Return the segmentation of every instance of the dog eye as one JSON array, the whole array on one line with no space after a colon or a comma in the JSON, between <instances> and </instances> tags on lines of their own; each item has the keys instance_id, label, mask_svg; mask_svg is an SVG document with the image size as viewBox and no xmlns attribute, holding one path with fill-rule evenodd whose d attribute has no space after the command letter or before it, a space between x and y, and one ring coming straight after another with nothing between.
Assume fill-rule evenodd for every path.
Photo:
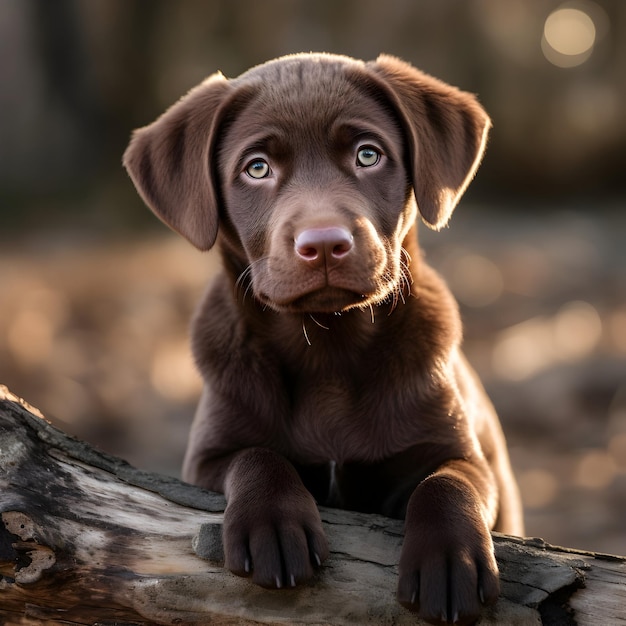
<instances>
[{"instance_id":1,"label":"dog eye","mask_svg":"<svg viewBox=\"0 0 626 626\"><path fill-rule=\"evenodd\" d=\"M357 153L357 165L364 167L370 167L375 165L379 162L381 154L376 148L369 146L364 146L359 149Z\"/></svg>"},{"instance_id":2,"label":"dog eye","mask_svg":"<svg viewBox=\"0 0 626 626\"><path fill-rule=\"evenodd\" d=\"M246 172L251 178L258 179L266 178L269 174L270 170L269 164L265 160L261 159L254 159L246 168Z\"/></svg>"}]
</instances>

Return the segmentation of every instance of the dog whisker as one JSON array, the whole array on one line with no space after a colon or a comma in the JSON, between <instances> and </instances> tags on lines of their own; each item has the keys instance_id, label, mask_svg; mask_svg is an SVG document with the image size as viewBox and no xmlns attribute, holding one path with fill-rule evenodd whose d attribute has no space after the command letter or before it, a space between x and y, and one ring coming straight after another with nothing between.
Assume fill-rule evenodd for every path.
<instances>
[{"instance_id":1,"label":"dog whisker","mask_svg":"<svg viewBox=\"0 0 626 626\"><path fill-rule=\"evenodd\" d=\"M308 345L311 346L312 344L308 333L306 327L306 317L304 314L302 317L302 328L305 339ZM325 330L329 330L329 327L324 325L311 314L311 313L307 313L308 317L319 327ZM335 312L336 315L340 314L339 312Z\"/></svg>"},{"instance_id":2,"label":"dog whisker","mask_svg":"<svg viewBox=\"0 0 626 626\"><path fill-rule=\"evenodd\" d=\"M401 276L400 290L403 303L407 303L405 297L409 297L411 294L411 283L407 279L405 274L403 273Z\"/></svg>"},{"instance_id":3,"label":"dog whisker","mask_svg":"<svg viewBox=\"0 0 626 626\"><path fill-rule=\"evenodd\" d=\"M305 316L303 316L302 319L302 328L304 336L306 341L309 346L312 346L312 344L309 337L307 332L305 320Z\"/></svg>"},{"instance_id":4,"label":"dog whisker","mask_svg":"<svg viewBox=\"0 0 626 626\"><path fill-rule=\"evenodd\" d=\"M409 252L403 247L401 247L400 250L401 256L402 256L406 259L404 263L401 261L406 268L408 269L412 261L412 258Z\"/></svg>"},{"instance_id":5,"label":"dog whisker","mask_svg":"<svg viewBox=\"0 0 626 626\"><path fill-rule=\"evenodd\" d=\"M411 295L413 279L410 271L411 255L402 247L400 251L401 255L399 262L399 277L394 289L394 309L400 299L403 304L406 304L406 298Z\"/></svg>"},{"instance_id":6,"label":"dog whisker","mask_svg":"<svg viewBox=\"0 0 626 626\"><path fill-rule=\"evenodd\" d=\"M404 295L402 286L401 283L398 287L398 294L403 304L406 304L405 296Z\"/></svg>"},{"instance_id":7,"label":"dog whisker","mask_svg":"<svg viewBox=\"0 0 626 626\"><path fill-rule=\"evenodd\" d=\"M383 278L390 287L389 288L388 294L381 303L386 302L390 302L390 309L387 315L390 315L398 306L400 299L405 302L404 298L402 295L402 290L397 279L389 271L384 274ZM401 269L399 281L402 281L402 271Z\"/></svg>"},{"instance_id":8,"label":"dog whisker","mask_svg":"<svg viewBox=\"0 0 626 626\"><path fill-rule=\"evenodd\" d=\"M252 287L250 282L244 291L242 299L242 303L244 302L248 294L251 291Z\"/></svg>"},{"instance_id":9,"label":"dog whisker","mask_svg":"<svg viewBox=\"0 0 626 626\"><path fill-rule=\"evenodd\" d=\"M316 319L315 319L313 315L309 313L309 317L310 317L312 321L314 321L317 326L326 330L329 330L329 327L325 326L320 322Z\"/></svg>"},{"instance_id":10,"label":"dog whisker","mask_svg":"<svg viewBox=\"0 0 626 626\"><path fill-rule=\"evenodd\" d=\"M237 294L241 296L241 302L244 302L250 291L253 292L252 277L252 273L255 266L269 261L269 257L264 257L251 262L241 273L235 283L235 287ZM245 289L241 295L241 291L244 285Z\"/></svg>"},{"instance_id":11,"label":"dog whisker","mask_svg":"<svg viewBox=\"0 0 626 626\"><path fill-rule=\"evenodd\" d=\"M251 267L247 266L244 270L239 276L235 284L235 290L237 294L241 294L240 293L244 284L245 284L245 289L241 298L242 302L245 301L246 296L250 287L250 282L247 280L251 272Z\"/></svg>"},{"instance_id":12,"label":"dog whisker","mask_svg":"<svg viewBox=\"0 0 626 626\"><path fill-rule=\"evenodd\" d=\"M412 259L410 255L407 250L403 247L401 247L401 257L405 257L400 259L400 265L401 279L406 286L407 290L407 296L411 296L411 287L413 283L413 278L410 270L410 266Z\"/></svg>"},{"instance_id":13,"label":"dog whisker","mask_svg":"<svg viewBox=\"0 0 626 626\"><path fill-rule=\"evenodd\" d=\"M246 286L240 301L244 302L251 287L252 264L249 264L243 271L239 276L235 284L235 287L237 294L241 294L242 287Z\"/></svg>"}]
</instances>

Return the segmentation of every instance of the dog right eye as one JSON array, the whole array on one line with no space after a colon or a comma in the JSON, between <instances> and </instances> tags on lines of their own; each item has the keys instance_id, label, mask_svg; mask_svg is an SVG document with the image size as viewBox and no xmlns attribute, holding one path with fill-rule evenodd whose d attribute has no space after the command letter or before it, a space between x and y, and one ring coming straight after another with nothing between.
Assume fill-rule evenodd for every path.
<instances>
[{"instance_id":1,"label":"dog right eye","mask_svg":"<svg viewBox=\"0 0 626 626\"><path fill-rule=\"evenodd\" d=\"M261 159L256 159L249 163L245 170L248 176L254 179L260 179L265 178L270 174L270 170L269 164L265 160Z\"/></svg>"},{"instance_id":2,"label":"dog right eye","mask_svg":"<svg viewBox=\"0 0 626 626\"><path fill-rule=\"evenodd\" d=\"M371 167L378 164L380 160L381 155L379 151L375 148L371 146L362 146L357 153L357 165L360 167Z\"/></svg>"}]
</instances>

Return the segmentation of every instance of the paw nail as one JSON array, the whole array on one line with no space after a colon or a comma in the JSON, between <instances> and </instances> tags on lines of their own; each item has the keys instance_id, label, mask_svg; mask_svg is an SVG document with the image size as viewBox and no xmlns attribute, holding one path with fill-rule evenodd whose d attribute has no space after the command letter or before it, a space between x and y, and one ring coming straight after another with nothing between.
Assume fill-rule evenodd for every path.
<instances>
[{"instance_id":1,"label":"paw nail","mask_svg":"<svg viewBox=\"0 0 626 626\"><path fill-rule=\"evenodd\" d=\"M244 569L246 573L250 573L250 560L247 558L246 557L244 564Z\"/></svg>"},{"instance_id":2,"label":"paw nail","mask_svg":"<svg viewBox=\"0 0 626 626\"><path fill-rule=\"evenodd\" d=\"M457 610L454 614L453 619L453 623L458 623L459 619L459 614Z\"/></svg>"},{"instance_id":3,"label":"paw nail","mask_svg":"<svg viewBox=\"0 0 626 626\"><path fill-rule=\"evenodd\" d=\"M278 589L282 588L282 584L279 576L276 576L275 580L276 584L276 588Z\"/></svg>"},{"instance_id":4,"label":"paw nail","mask_svg":"<svg viewBox=\"0 0 626 626\"><path fill-rule=\"evenodd\" d=\"M295 576L292 574L290 578L290 581L291 587L295 587L296 585Z\"/></svg>"},{"instance_id":5,"label":"paw nail","mask_svg":"<svg viewBox=\"0 0 626 626\"><path fill-rule=\"evenodd\" d=\"M313 554L314 558L314 559L318 567L321 566L321 560L318 554L316 553Z\"/></svg>"},{"instance_id":6,"label":"paw nail","mask_svg":"<svg viewBox=\"0 0 626 626\"><path fill-rule=\"evenodd\" d=\"M484 592L482 587L480 585L478 592L479 590L479 598L481 603L483 604L485 603Z\"/></svg>"}]
</instances>

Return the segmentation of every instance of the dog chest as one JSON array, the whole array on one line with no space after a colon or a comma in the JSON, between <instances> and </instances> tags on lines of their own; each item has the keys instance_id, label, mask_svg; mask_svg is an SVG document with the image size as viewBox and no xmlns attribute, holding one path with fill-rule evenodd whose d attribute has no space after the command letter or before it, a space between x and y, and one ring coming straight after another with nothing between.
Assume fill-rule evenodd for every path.
<instances>
[{"instance_id":1,"label":"dog chest","mask_svg":"<svg viewBox=\"0 0 626 626\"><path fill-rule=\"evenodd\" d=\"M407 399L406 393L394 394L392 389L386 389L384 385L374 386L368 381L355 384L348 376L297 384L292 400L286 431L289 449L294 458L305 463L336 462L339 466L347 462L373 462L394 455L419 442L423 436L418 399Z\"/></svg>"}]
</instances>

